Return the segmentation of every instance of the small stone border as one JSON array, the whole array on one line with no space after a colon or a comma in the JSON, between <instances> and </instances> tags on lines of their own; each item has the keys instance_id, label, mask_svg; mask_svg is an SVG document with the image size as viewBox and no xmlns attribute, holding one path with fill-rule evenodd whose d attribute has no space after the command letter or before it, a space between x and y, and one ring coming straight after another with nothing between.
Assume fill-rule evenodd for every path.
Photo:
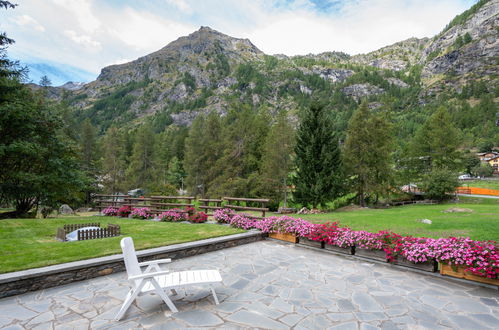
<instances>
[{"instance_id":1,"label":"small stone border","mask_svg":"<svg viewBox=\"0 0 499 330\"><path fill-rule=\"evenodd\" d=\"M122 254L108 256L72 262L44 267L25 270L3 274L0 274L0 298L7 297L24 293L57 286L123 271L125 270ZM140 261L144 261L167 258L178 259L258 241L263 239L265 235L259 231L250 231L244 233L213 238L155 248L137 251L137 255Z\"/></svg>"}]
</instances>

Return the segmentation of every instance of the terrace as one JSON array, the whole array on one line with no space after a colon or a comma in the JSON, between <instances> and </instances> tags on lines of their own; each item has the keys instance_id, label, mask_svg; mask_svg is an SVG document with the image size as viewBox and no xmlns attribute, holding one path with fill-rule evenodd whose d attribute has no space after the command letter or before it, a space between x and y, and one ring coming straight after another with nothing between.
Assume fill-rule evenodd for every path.
<instances>
[{"instance_id":1,"label":"terrace","mask_svg":"<svg viewBox=\"0 0 499 330\"><path fill-rule=\"evenodd\" d=\"M216 288L221 305L214 305L210 293L204 287L188 289L186 293L179 291L179 296L173 299L180 312L173 315L157 295L144 296L136 300L120 323L113 320L129 288L123 272L21 295L0 299L0 326L12 329L35 328L159 328L240 327L314 329L332 328L351 329L368 329L378 327L389 329L422 327L427 328L479 329L496 328L499 321L494 315L499 315L499 297L497 289L482 287L475 284L402 269L391 266L272 240L266 240L176 260L168 266L173 270L219 268L223 278L223 284Z\"/></svg>"}]
</instances>

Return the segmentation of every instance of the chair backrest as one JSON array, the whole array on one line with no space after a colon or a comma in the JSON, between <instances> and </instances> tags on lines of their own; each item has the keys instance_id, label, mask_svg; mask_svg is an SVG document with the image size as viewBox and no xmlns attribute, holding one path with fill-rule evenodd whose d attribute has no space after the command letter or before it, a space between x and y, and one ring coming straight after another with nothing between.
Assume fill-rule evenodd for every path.
<instances>
[{"instance_id":1,"label":"chair backrest","mask_svg":"<svg viewBox=\"0 0 499 330\"><path fill-rule=\"evenodd\" d=\"M143 274L139 266L138 260L136 254L133 241L131 237L126 237L121 240L120 244L123 254L126 269L128 277Z\"/></svg>"}]
</instances>

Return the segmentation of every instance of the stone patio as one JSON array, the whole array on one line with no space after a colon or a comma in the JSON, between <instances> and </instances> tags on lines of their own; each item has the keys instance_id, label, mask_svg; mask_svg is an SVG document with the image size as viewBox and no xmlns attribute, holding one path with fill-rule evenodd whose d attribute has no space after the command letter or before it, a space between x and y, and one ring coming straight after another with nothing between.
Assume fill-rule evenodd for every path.
<instances>
[{"instance_id":1,"label":"stone patio","mask_svg":"<svg viewBox=\"0 0 499 330\"><path fill-rule=\"evenodd\" d=\"M497 290L484 288L472 284L460 283L333 254L275 241L267 240L173 261L170 265L171 270L218 268L224 280L222 285L215 287L221 304L215 306L207 287L191 288L172 298L180 312L173 315L157 295L141 296L131 307L120 322L112 321L128 290L125 272L8 298L0 299L0 329L53 329L146 328L163 329L196 328L237 328L352 329L415 329L428 328L497 329L499 322L499 294Z\"/></svg>"}]
</instances>

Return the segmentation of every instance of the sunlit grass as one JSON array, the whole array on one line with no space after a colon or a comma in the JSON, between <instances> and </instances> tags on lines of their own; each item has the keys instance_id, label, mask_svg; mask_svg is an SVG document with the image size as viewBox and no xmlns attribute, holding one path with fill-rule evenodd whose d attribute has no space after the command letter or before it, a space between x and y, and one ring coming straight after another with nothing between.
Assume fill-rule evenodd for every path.
<instances>
[{"instance_id":1,"label":"sunlit grass","mask_svg":"<svg viewBox=\"0 0 499 330\"><path fill-rule=\"evenodd\" d=\"M133 238L137 250L193 241L243 232L243 230L212 224L194 224L155 222L149 221L91 216L93 217L66 217L60 218L0 220L0 273L4 273L14 271L103 256L121 253L119 242L123 236L129 236ZM103 228L109 223L120 225L122 235L117 237L74 242L59 242L55 238L57 228L65 224L99 222Z\"/></svg>"}]
</instances>

